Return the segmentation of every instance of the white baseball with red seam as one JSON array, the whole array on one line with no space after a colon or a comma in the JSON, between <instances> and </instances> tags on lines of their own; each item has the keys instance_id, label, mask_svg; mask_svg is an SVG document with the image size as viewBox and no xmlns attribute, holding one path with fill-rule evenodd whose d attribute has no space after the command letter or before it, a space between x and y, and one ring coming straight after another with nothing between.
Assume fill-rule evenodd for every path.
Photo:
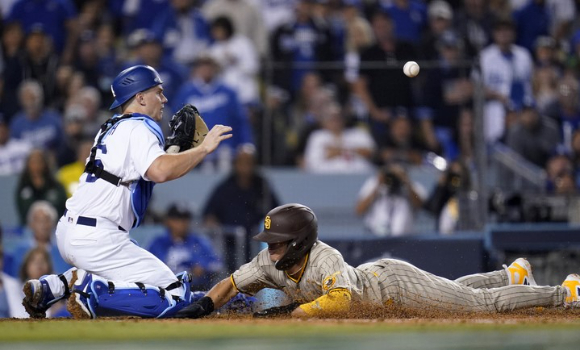
<instances>
[{"instance_id":1,"label":"white baseball with red seam","mask_svg":"<svg viewBox=\"0 0 580 350\"><path fill-rule=\"evenodd\" d=\"M418 75L420 70L420 68L417 62L413 61L409 61L407 62L406 62L403 68L404 74L409 77L414 77Z\"/></svg>"}]
</instances>

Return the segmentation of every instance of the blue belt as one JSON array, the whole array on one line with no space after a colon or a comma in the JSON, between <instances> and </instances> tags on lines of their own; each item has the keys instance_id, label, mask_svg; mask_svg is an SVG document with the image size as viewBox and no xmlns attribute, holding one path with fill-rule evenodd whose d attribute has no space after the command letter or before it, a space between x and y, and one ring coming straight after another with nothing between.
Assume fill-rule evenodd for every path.
<instances>
[{"instance_id":1,"label":"blue belt","mask_svg":"<svg viewBox=\"0 0 580 350\"><path fill-rule=\"evenodd\" d=\"M78 216L77 219L77 224L86 226L95 227L96 227L97 223L97 222L96 218L92 218L83 216ZM120 226L117 227L122 231L127 232L125 229ZM69 210L65 209L64 213L65 217L66 215L68 211Z\"/></svg>"}]
</instances>

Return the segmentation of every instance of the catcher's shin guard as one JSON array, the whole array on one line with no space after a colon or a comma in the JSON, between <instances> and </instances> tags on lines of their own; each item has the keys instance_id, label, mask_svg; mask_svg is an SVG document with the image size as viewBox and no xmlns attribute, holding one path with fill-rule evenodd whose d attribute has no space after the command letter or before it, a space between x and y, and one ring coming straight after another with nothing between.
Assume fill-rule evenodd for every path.
<instances>
[{"instance_id":1,"label":"catcher's shin guard","mask_svg":"<svg viewBox=\"0 0 580 350\"><path fill-rule=\"evenodd\" d=\"M181 309L189 304L191 300L190 284L191 278L186 274L179 276L180 280L165 288L161 288L140 283L122 282L112 282L91 274L87 275L74 286L73 293L69 299L69 310L74 318L91 318L111 316L135 316L147 318L164 318L171 317ZM173 294L168 292L167 289L172 290Z\"/></svg>"}]
</instances>

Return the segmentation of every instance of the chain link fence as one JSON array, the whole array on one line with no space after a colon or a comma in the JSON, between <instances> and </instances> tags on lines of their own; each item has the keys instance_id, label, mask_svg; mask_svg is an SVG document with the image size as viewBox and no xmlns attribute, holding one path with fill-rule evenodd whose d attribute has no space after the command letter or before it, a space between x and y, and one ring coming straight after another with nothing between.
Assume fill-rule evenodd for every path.
<instances>
[{"instance_id":1,"label":"chain link fence","mask_svg":"<svg viewBox=\"0 0 580 350\"><path fill-rule=\"evenodd\" d=\"M262 164L266 166L275 166L281 163L280 159L288 159L288 143L280 147L280 141L289 139L289 134L296 134L288 114L296 104L300 103L300 91L291 91L291 81L282 81L280 77L290 77L298 72L315 72L322 80L322 88L328 88L340 103L345 106L349 114L351 124L362 125L370 129L373 125L373 121L357 94L353 93L353 83L359 76L358 71L368 72L374 70L388 70L392 74L399 74L410 83L413 103L409 105L391 105L386 107L393 111L404 108L407 114L414 121L413 132L419 139L425 135L419 135L421 120L418 115L421 108L425 107L424 100L433 100L424 96L433 92L424 90L431 76L435 76L434 72L454 69L463 73L456 78L470 81L473 87L472 98L463 105L472 115L470 135L466 136L471 143L468 155L460 154L455 156L468 158L471 179L469 188L462 189L457 197L460 203L459 218L456 229L464 231L475 231L482 230L488 221L489 194L488 175L489 158L484 136L483 108L485 101L484 90L480 72L476 61L462 60L453 63L452 67L447 66L438 61L418 61L421 68L420 74L415 78L403 77L403 67L405 62L390 59L385 61L361 62L354 65L339 61L329 62L304 62L292 64L272 61L265 62L263 85L266 93L265 102L272 93L284 94L287 99L281 113L280 108L266 102L262 117L259 122L260 155ZM441 157L437 158L440 164L433 164L433 157L428 157L432 152L424 150L422 162L408 165L412 167L421 167L438 168L442 174L453 159L447 159L441 164ZM460 138L459 116L445 116L447 124L454 123L450 131L454 142ZM423 220L428 214L422 213L417 216L424 225L419 225L421 230L434 230L433 220ZM446 94L452 87L448 80L443 89ZM438 128L438 119L432 119L434 125ZM374 101L379 105L383 105L382 101ZM371 76L366 79L377 79ZM458 120L448 120L454 117Z\"/></svg>"}]
</instances>

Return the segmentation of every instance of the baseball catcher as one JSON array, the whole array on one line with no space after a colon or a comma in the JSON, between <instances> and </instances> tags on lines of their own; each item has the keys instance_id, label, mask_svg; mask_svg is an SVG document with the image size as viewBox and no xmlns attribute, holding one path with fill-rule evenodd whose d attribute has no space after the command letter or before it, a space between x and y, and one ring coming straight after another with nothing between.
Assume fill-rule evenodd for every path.
<instances>
[{"instance_id":1,"label":"baseball catcher","mask_svg":"<svg viewBox=\"0 0 580 350\"><path fill-rule=\"evenodd\" d=\"M169 153L175 153L182 152L200 145L209 131L207 126L196 107L190 104L187 104L181 108L178 112L174 114L169 123L171 135L166 139L165 146L165 151Z\"/></svg>"},{"instance_id":2,"label":"baseball catcher","mask_svg":"<svg viewBox=\"0 0 580 350\"><path fill-rule=\"evenodd\" d=\"M164 106L168 101L163 92L163 82L155 68L143 65L137 65L120 72L111 84L111 91L115 100L109 109L120 111L102 125L96 137L77 190L66 203L66 209L57 226L56 234L59 251L64 260L74 267L58 275L52 274L25 281L23 305L32 318L44 318L50 307L60 300L68 299L67 308L74 318L94 318L104 316L136 316L153 318L172 317L179 310L193 301L191 290L191 276L184 272L177 275L154 255L137 245L131 240L129 230L142 224L155 184L180 178L194 168L219 146L222 141L232 137L230 126L216 125L209 131L193 106L186 106L174 116L171 123L172 134L167 142L158 123L162 120ZM166 147L172 148L173 155L166 152Z\"/></svg>"},{"instance_id":3,"label":"baseball catcher","mask_svg":"<svg viewBox=\"0 0 580 350\"><path fill-rule=\"evenodd\" d=\"M411 309L451 312L500 312L529 307L552 306L579 307L580 275L570 274L561 286L537 286L533 278L530 263L521 257L502 270L462 277L454 281L428 273L408 263L394 259L384 259L354 267L349 266L337 250L318 240L317 218L311 208L298 204L288 204L272 209L264 219L264 230L253 238L268 244L268 248L263 250L250 262L242 266L229 277L218 283L201 299L178 312L175 317L196 318L208 315L232 298L239 292L252 295L264 288L280 289L294 301L290 304L269 309L256 313L255 317L290 315L294 317L347 316L355 303L369 303L375 307L389 303Z\"/></svg>"}]
</instances>

